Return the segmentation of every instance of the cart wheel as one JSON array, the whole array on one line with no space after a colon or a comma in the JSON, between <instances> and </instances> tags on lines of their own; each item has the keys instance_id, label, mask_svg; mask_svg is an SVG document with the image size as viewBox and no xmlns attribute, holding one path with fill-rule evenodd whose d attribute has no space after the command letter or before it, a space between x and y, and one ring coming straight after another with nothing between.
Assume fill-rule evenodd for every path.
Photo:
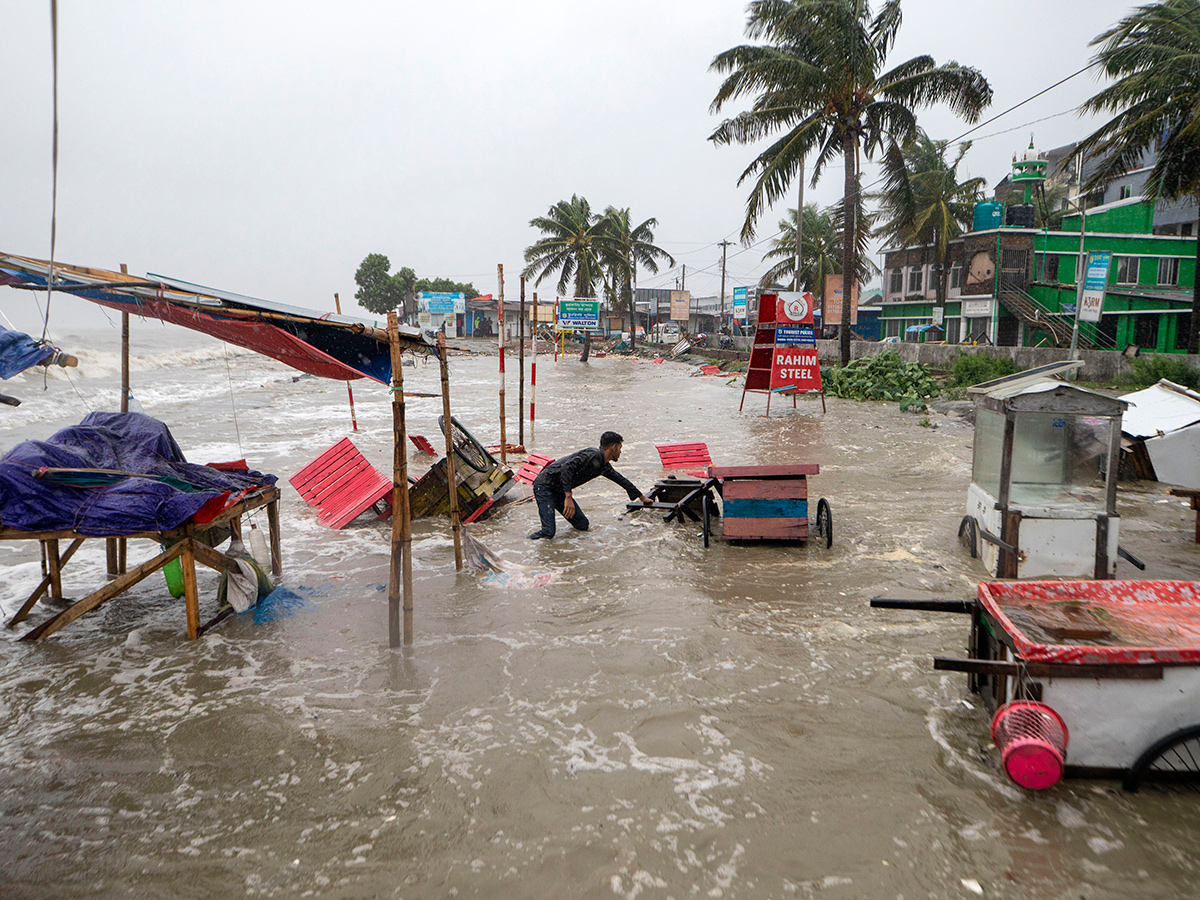
<instances>
[{"instance_id":1,"label":"cart wheel","mask_svg":"<svg viewBox=\"0 0 1200 900\"><path fill-rule=\"evenodd\" d=\"M1136 791L1144 781L1156 781L1170 783L1188 783L1193 790L1200 790L1200 725L1193 725L1175 732L1161 739L1144 752L1129 770L1124 782L1125 791Z\"/></svg>"},{"instance_id":2,"label":"cart wheel","mask_svg":"<svg viewBox=\"0 0 1200 900\"><path fill-rule=\"evenodd\" d=\"M977 528L975 520L970 516L964 516L961 522L958 534L960 542L967 548L970 555L973 559L978 557L978 545Z\"/></svg>"},{"instance_id":3,"label":"cart wheel","mask_svg":"<svg viewBox=\"0 0 1200 900\"><path fill-rule=\"evenodd\" d=\"M468 466L478 472L486 472L496 464L494 459L488 452L455 418L451 417L451 440L457 456ZM445 434L446 428L443 415L438 417L439 429Z\"/></svg>"},{"instance_id":4,"label":"cart wheel","mask_svg":"<svg viewBox=\"0 0 1200 900\"><path fill-rule=\"evenodd\" d=\"M825 498L820 498L817 505L816 522L816 532L819 538L823 538L827 549L832 545L832 525L830 505Z\"/></svg>"},{"instance_id":5,"label":"cart wheel","mask_svg":"<svg viewBox=\"0 0 1200 900\"><path fill-rule=\"evenodd\" d=\"M702 534L704 547L708 548L710 544L710 513L709 498L706 492L702 498L703 528Z\"/></svg>"}]
</instances>

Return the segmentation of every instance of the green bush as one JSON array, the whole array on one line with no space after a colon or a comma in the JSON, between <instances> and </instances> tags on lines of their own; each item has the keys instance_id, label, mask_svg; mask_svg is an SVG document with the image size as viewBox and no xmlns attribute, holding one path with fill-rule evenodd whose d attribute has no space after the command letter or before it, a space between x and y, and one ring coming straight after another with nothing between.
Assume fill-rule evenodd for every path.
<instances>
[{"instance_id":1,"label":"green bush","mask_svg":"<svg viewBox=\"0 0 1200 900\"><path fill-rule=\"evenodd\" d=\"M1136 389L1147 387L1165 379L1193 390L1200 390L1200 368L1189 364L1186 359L1178 355L1166 354L1148 354L1133 358L1128 368L1119 375L1118 382L1124 386Z\"/></svg>"},{"instance_id":2,"label":"green bush","mask_svg":"<svg viewBox=\"0 0 1200 900\"><path fill-rule=\"evenodd\" d=\"M825 392L833 396L862 401L873 400L899 402L902 410L925 408L925 400L938 393L938 386L927 366L914 362L904 362L896 351L889 350L873 357L865 357L852 361L844 367L829 367L821 372Z\"/></svg>"},{"instance_id":3,"label":"green bush","mask_svg":"<svg viewBox=\"0 0 1200 900\"><path fill-rule=\"evenodd\" d=\"M996 358L983 355L973 355L959 353L952 357L945 383L946 389L965 388L1016 373L1018 368L1009 357Z\"/></svg>"}]
</instances>

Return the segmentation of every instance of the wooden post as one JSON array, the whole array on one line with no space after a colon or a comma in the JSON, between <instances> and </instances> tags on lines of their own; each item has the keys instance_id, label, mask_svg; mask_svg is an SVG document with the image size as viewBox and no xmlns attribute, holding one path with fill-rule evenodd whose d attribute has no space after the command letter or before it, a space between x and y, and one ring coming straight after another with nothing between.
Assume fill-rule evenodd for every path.
<instances>
[{"instance_id":1,"label":"wooden post","mask_svg":"<svg viewBox=\"0 0 1200 900\"><path fill-rule=\"evenodd\" d=\"M530 432L530 446L533 447L534 437L534 416L536 381L536 371L538 328L538 304L537 293L536 290L533 294L533 338L532 342L533 352L533 359L531 365L530 400L529 412Z\"/></svg>"},{"instance_id":2,"label":"wooden post","mask_svg":"<svg viewBox=\"0 0 1200 900\"><path fill-rule=\"evenodd\" d=\"M405 406L403 388L402 353L400 348L397 315L391 310L387 318L392 374L392 402L394 437L392 506L393 511L390 576L389 581L389 645L394 648L400 646L400 601L403 594L403 644L409 647L413 641L413 606L411 552L411 523L407 466Z\"/></svg>"},{"instance_id":3,"label":"wooden post","mask_svg":"<svg viewBox=\"0 0 1200 900\"><path fill-rule=\"evenodd\" d=\"M271 559L271 567L272 575L279 577L282 573L281 541L278 502L278 496L267 504L268 533Z\"/></svg>"},{"instance_id":4,"label":"wooden post","mask_svg":"<svg viewBox=\"0 0 1200 900\"><path fill-rule=\"evenodd\" d=\"M349 404L352 423L352 430L357 433L357 424L351 383L348 379L346 382L348 392ZM335 292L335 308L338 315L341 315L339 294Z\"/></svg>"},{"instance_id":5,"label":"wooden post","mask_svg":"<svg viewBox=\"0 0 1200 900\"><path fill-rule=\"evenodd\" d=\"M498 331L499 339L499 390L500 414L500 448L501 462L506 464L507 443L506 438L505 391L505 351L504 328L504 289L503 264L498 264L499 326Z\"/></svg>"},{"instance_id":6,"label":"wooden post","mask_svg":"<svg viewBox=\"0 0 1200 900\"><path fill-rule=\"evenodd\" d=\"M129 411L130 383L130 320L128 311L122 311L121 316L122 337L121 342L121 386L120 411L125 414ZM126 541L123 537L107 541L107 572L110 580L126 572ZM128 274L127 264L121 263L120 268L122 274Z\"/></svg>"},{"instance_id":7,"label":"wooden post","mask_svg":"<svg viewBox=\"0 0 1200 900\"><path fill-rule=\"evenodd\" d=\"M437 343L441 377L444 427L446 450L446 474L448 485L450 512L455 553L456 571L462 571L461 523L459 510L452 422L450 402L447 350L444 334L439 333Z\"/></svg>"},{"instance_id":8,"label":"wooden post","mask_svg":"<svg viewBox=\"0 0 1200 900\"><path fill-rule=\"evenodd\" d=\"M48 575L50 579L50 591L49 600L62 600L61 563L59 549L59 543L57 539L48 539L42 542L45 549L48 571Z\"/></svg>"},{"instance_id":9,"label":"wooden post","mask_svg":"<svg viewBox=\"0 0 1200 900\"><path fill-rule=\"evenodd\" d=\"M522 273L520 280L519 329L519 384L518 407L518 419L519 435L518 444L524 447L524 418L522 412L524 408L524 353L525 323L526 316L525 311L525 277Z\"/></svg>"},{"instance_id":10,"label":"wooden post","mask_svg":"<svg viewBox=\"0 0 1200 900\"><path fill-rule=\"evenodd\" d=\"M184 586L188 639L195 639L199 637L200 622L198 600L198 587L193 548L193 538L190 533L183 541L185 548L179 559L181 567Z\"/></svg>"}]
</instances>

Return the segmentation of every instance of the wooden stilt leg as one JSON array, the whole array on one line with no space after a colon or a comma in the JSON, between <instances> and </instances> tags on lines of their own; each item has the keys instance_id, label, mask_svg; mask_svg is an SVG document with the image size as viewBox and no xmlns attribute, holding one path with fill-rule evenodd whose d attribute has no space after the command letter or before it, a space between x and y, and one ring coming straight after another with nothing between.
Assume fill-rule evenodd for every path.
<instances>
[{"instance_id":1,"label":"wooden stilt leg","mask_svg":"<svg viewBox=\"0 0 1200 900\"><path fill-rule=\"evenodd\" d=\"M273 575L277 577L281 576L282 572L281 541L279 519L278 500L272 500L267 505L268 533L271 557L271 570Z\"/></svg>"},{"instance_id":2,"label":"wooden stilt leg","mask_svg":"<svg viewBox=\"0 0 1200 900\"><path fill-rule=\"evenodd\" d=\"M118 556L118 570L121 575L127 572L127 538L117 538Z\"/></svg>"},{"instance_id":3,"label":"wooden stilt leg","mask_svg":"<svg viewBox=\"0 0 1200 900\"><path fill-rule=\"evenodd\" d=\"M120 574L119 569L117 538L106 538L106 545L107 576L110 580L116 577Z\"/></svg>"},{"instance_id":4,"label":"wooden stilt leg","mask_svg":"<svg viewBox=\"0 0 1200 900\"><path fill-rule=\"evenodd\" d=\"M195 555L192 549L193 540L190 536L184 539L185 548L180 557L180 561L184 585L188 639L195 639L199 637L200 631L200 621L198 599L198 588L195 564Z\"/></svg>"},{"instance_id":5,"label":"wooden stilt leg","mask_svg":"<svg viewBox=\"0 0 1200 900\"><path fill-rule=\"evenodd\" d=\"M63 596L61 576L61 560L59 552L59 543L57 539L48 539L43 542L46 550L48 573L50 580L50 600L62 600Z\"/></svg>"}]
</instances>

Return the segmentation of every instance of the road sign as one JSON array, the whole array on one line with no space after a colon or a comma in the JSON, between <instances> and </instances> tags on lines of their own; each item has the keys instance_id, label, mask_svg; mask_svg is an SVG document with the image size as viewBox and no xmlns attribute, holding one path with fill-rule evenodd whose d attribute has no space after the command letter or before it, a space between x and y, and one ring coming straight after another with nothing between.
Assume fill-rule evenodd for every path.
<instances>
[{"instance_id":1,"label":"road sign","mask_svg":"<svg viewBox=\"0 0 1200 900\"><path fill-rule=\"evenodd\" d=\"M745 287L735 287L733 290L733 315L735 319L742 320L746 320L748 316L748 289Z\"/></svg>"}]
</instances>

